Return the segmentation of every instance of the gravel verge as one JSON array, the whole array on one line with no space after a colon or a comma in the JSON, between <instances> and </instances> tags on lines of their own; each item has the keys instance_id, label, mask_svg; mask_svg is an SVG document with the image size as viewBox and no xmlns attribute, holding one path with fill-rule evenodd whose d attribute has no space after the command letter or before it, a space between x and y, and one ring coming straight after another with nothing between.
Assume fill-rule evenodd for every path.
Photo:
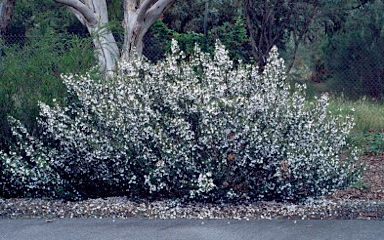
<instances>
[{"instance_id":1,"label":"gravel verge","mask_svg":"<svg viewBox=\"0 0 384 240\"><path fill-rule=\"evenodd\" d=\"M368 219L379 219L384 220L384 201L346 200L315 200L301 205L277 203L273 202L265 202L230 204L220 204L184 203L176 200L134 202L124 197L113 197L115 198L96 199L74 202L59 200L27 199L10 199L0 200L0 218L8 218L12 219L21 218L53 219L62 218L112 218L119 219L132 218L165 219L173 219L177 218L186 219L243 219L247 220L258 219Z\"/></svg>"}]
</instances>

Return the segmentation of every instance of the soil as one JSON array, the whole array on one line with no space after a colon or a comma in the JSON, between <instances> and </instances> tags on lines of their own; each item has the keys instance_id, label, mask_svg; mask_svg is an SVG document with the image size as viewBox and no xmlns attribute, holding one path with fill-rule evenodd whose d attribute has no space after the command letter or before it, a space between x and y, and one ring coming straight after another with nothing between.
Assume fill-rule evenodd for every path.
<instances>
[{"instance_id":1,"label":"soil","mask_svg":"<svg viewBox=\"0 0 384 240\"><path fill-rule=\"evenodd\" d=\"M359 159L366 164L366 169L361 180L361 183L351 187L345 190L338 190L328 198L336 200L338 199L349 200L359 200L380 201L384 201L384 153L378 155L366 154Z\"/></svg>"}]
</instances>

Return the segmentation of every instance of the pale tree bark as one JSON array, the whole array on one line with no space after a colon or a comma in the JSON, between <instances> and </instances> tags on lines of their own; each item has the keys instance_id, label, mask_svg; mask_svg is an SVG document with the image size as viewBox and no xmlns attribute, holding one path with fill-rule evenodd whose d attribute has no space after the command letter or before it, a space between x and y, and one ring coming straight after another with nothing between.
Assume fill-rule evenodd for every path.
<instances>
[{"instance_id":1,"label":"pale tree bark","mask_svg":"<svg viewBox=\"0 0 384 240\"><path fill-rule=\"evenodd\" d=\"M86 27L91 34L99 62L103 71L113 71L119 59L125 60L129 60L131 55L135 49L140 56L142 54L143 46L143 38L150 27L175 0L124 0L123 4L124 10L124 19L122 23L124 30L124 43L120 52L115 40L111 32L108 28L108 12L106 0L53 0L56 2L67 6Z\"/></svg>"},{"instance_id":2,"label":"pale tree bark","mask_svg":"<svg viewBox=\"0 0 384 240\"><path fill-rule=\"evenodd\" d=\"M140 3L136 0L124 0L124 18L123 22L124 32L124 47L122 57L124 60L128 60L133 50L136 49L137 53L141 56L144 45L143 47L143 38L149 29L165 10L172 5L175 0L141 0Z\"/></svg>"},{"instance_id":3,"label":"pale tree bark","mask_svg":"<svg viewBox=\"0 0 384 240\"><path fill-rule=\"evenodd\" d=\"M94 43L96 57L99 62L101 71L110 72L114 70L116 65L119 58L119 50L114 37L108 27L109 22L108 17L107 5L106 0L82 0L84 1L76 0L53 0L56 2L62 4L66 6L72 11L82 24L86 26L89 32L93 38L93 45Z\"/></svg>"},{"instance_id":4,"label":"pale tree bark","mask_svg":"<svg viewBox=\"0 0 384 240\"><path fill-rule=\"evenodd\" d=\"M16 1L17 0L3 0L1 1L0 2L0 34L3 35L6 33L8 26L9 26L13 16L13 12Z\"/></svg>"}]
</instances>

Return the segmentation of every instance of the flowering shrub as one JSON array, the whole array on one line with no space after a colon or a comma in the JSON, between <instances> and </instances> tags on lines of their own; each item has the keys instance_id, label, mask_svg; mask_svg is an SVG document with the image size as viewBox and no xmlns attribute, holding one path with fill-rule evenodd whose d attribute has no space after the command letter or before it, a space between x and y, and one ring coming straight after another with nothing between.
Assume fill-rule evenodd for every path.
<instances>
[{"instance_id":1,"label":"flowering shrub","mask_svg":"<svg viewBox=\"0 0 384 240\"><path fill-rule=\"evenodd\" d=\"M353 125L353 121L343 122L327 114L327 97L323 96L315 102L306 103L302 86L297 86L293 91L285 80L283 60L278 58L277 49L273 48L263 75L258 74L257 67L240 63L236 68L221 44L217 43L213 58L196 47L193 55L188 59L173 41L171 55L155 65L137 56L130 62L121 62L117 75L107 80L95 80L90 74L83 76L62 76L72 98L65 109L56 104L54 108L40 102L41 109L39 123L44 130L39 138L32 138L16 120L12 120L14 134L20 140L19 149L9 154L1 153L0 157L4 164L3 175L8 184L3 183L3 188L9 192L20 189L31 194L74 194L80 197L116 195L224 199L244 197L260 200L285 200L296 201L325 194L353 183L358 178L360 171L357 161L357 151L347 147L346 137Z\"/></svg>"}]
</instances>

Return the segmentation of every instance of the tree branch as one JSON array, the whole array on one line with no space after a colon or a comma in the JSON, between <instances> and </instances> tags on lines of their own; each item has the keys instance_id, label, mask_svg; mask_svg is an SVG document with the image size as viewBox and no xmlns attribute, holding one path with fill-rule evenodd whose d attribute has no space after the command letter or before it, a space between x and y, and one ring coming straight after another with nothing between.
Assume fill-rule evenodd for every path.
<instances>
[{"instance_id":1,"label":"tree branch","mask_svg":"<svg viewBox=\"0 0 384 240\"><path fill-rule=\"evenodd\" d=\"M250 5L249 0L244 0L245 10L246 15L246 19L247 27L249 32L252 48L252 53L255 60L255 61L260 62L259 51L259 50L256 44L256 40L255 42L253 27L250 14Z\"/></svg>"},{"instance_id":2,"label":"tree branch","mask_svg":"<svg viewBox=\"0 0 384 240\"><path fill-rule=\"evenodd\" d=\"M89 8L83 3L78 0L53 0L56 2L71 8L75 10L81 14L88 23L92 26L96 25L98 23L98 19L96 14Z\"/></svg>"},{"instance_id":3,"label":"tree branch","mask_svg":"<svg viewBox=\"0 0 384 240\"><path fill-rule=\"evenodd\" d=\"M145 18L152 19L150 20L154 22L157 18L159 18L162 13L170 6L172 5L175 0L159 0L149 8L145 16Z\"/></svg>"},{"instance_id":4,"label":"tree branch","mask_svg":"<svg viewBox=\"0 0 384 240\"><path fill-rule=\"evenodd\" d=\"M292 68L295 61L298 48L301 41L303 40L304 36L305 35L310 24L315 16L318 9L318 0L317 0L315 1L314 1L312 10L310 14L305 20L303 28L298 32L299 36L296 36L296 28L294 31L294 48L291 60L286 71L286 73L289 73Z\"/></svg>"},{"instance_id":5,"label":"tree branch","mask_svg":"<svg viewBox=\"0 0 384 240\"><path fill-rule=\"evenodd\" d=\"M138 17L137 18L138 22L142 22L144 19L148 10L149 10L151 6L157 2L157 0L144 0L140 5L138 13Z\"/></svg>"}]
</instances>

